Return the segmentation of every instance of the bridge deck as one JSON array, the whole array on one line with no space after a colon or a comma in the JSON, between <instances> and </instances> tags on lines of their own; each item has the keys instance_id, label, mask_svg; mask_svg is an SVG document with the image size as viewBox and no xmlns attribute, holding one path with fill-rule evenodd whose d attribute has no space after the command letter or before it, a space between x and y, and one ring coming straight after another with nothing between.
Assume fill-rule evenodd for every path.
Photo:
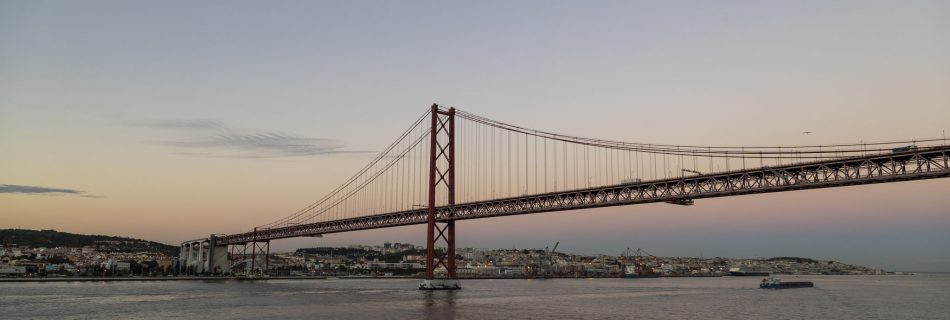
<instances>
[{"instance_id":1,"label":"bridge deck","mask_svg":"<svg viewBox=\"0 0 950 320\"><path fill-rule=\"evenodd\" d=\"M857 157L737 171L689 176L678 178L555 192L493 200L458 204L452 207L439 207L436 214L439 221L473 219L546 212L660 202L682 202L694 199L868 184L950 177L950 147L941 146L893 153L870 155ZM298 225L227 235L220 238L221 244L240 244L252 242L342 232L400 226L426 223L426 209L418 209L339 220Z\"/></svg>"}]
</instances>

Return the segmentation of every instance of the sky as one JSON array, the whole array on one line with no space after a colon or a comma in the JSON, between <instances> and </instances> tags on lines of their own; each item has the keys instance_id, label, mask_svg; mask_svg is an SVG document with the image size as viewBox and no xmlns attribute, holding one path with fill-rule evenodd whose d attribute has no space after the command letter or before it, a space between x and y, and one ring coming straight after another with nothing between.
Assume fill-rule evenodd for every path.
<instances>
[{"instance_id":1,"label":"sky","mask_svg":"<svg viewBox=\"0 0 950 320\"><path fill-rule=\"evenodd\" d=\"M129 236L173 244L211 234L240 232L295 212L336 187L384 148L432 103L453 106L497 120L565 134L648 143L708 145L781 145L938 138L950 127L950 1L484 1L476 2L354 1L0 1L0 228L25 228ZM465 221L458 224L458 246L483 248L544 247L560 241L559 251L592 254L618 254L630 246L663 256L747 257L804 256L899 270L950 271L950 179L933 180L699 200L691 207L653 204ZM277 241L274 248L398 242L424 244L424 227L410 226Z\"/></svg>"}]
</instances>

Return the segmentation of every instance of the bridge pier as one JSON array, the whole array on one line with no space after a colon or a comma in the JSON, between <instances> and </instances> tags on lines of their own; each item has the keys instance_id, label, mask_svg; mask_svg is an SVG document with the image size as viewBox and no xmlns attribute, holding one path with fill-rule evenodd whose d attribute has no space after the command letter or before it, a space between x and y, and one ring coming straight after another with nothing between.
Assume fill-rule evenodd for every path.
<instances>
[{"instance_id":1,"label":"bridge pier","mask_svg":"<svg viewBox=\"0 0 950 320\"><path fill-rule=\"evenodd\" d=\"M223 269L226 263L228 272L248 277L264 276L268 275L269 265L269 239L262 241L257 241L238 243L232 243L229 248L226 244L216 249L216 255L220 252L221 256L217 256L222 260L216 260L216 265ZM222 261L219 265L217 261Z\"/></svg>"},{"instance_id":2,"label":"bridge pier","mask_svg":"<svg viewBox=\"0 0 950 320\"><path fill-rule=\"evenodd\" d=\"M427 223L426 258L426 277L418 288L424 290L456 290L461 288L456 271L455 234L455 223L452 219L442 223L436 222L437 194L440 189L445 191L447 201L446 206L452 208L455 204L455 109L451 108L447 111L440 111L438 104L433 104L431 108L430 150L428 189ZM435 278L435 269L440 266L446 268L446 278ZM440 240L444 241L446 249L440 254L436 252L436 246ZM453 210L449 210L449 215L452 215Z\"/></svg>"},{"instance_id":3,"label":"bridge pier","mask_svg":"<svg viewBox=\"0 0 950 320\"><path fill-rule=\"evenodd\" d=\"M251 243L251 262L248 266L247 276L253 275L256 271L254 270L260 270L260 276L267 276L269 268L269 239L264 241L256 241ZM263 263L257 261L263 258Z\"/></svg>"},{"instance_id":4,"label":"bridge pier","mask_svg":"<svg viewBox=\"0 0 950 320\"><path fill-rule=\"evenodd\" d=\"M182 254L180 257L182 272L182 274L190 275L194 275L200 272L199 264L200 260L200 242L197 240L190 240L182 243Z\"/></svg>"},{"instance_id":5,"label":"bridge pier","mask_svg":"<svg viewBox=\"0 0 950 320\"><path fill-rule=\"evenodd\" d=\"M231 273L230 264L228 260L228 246L219 244L218 239L216 235L210 235L208 243L208 252L206 262L206 272L213 274L227 274Z\"/></svg>"},{"instance_id":6,"label":"bridge pier","mask_svg":"<svg viewBox=\"0 0 950 320\"><path fill-rule=\"evenodd\" d=\"M180 249L178 259L176 266L176 270L177 274L185 274L186 271L187 259L188 254L186 246L184 244L180 245Z\"/></svg>"},{"instance_id":7,"label":"bridge pier","mask_svg":"<svg viewBox=\"0 0 950 320\"><path fill-rule=\"evenodd\" d=\"M198 272L199 252L199 248L194 240L193 240L186 243L187 249L187 263L186 265L188 274L195 274Z\"/></svg>"},{"instance_id":8,"label":"bridge pier","mask_svg":"<svg viewBox=\"0 0 950 320\"><path fill-rule=\"evenodd\" d=\"M188 275L207 274L224 274L230 272L230 267L228 263L227 245L218 245L216 235L211 235L210 237L202 239L197 239L184 242L180 245L179 262L179 273Z\"/></svg>"},{"instance_id":9,"label":"bridge pier","mask_svg":"<svg viewBox=\"0 0 950 320\"><path fill-rule=\"evenodd\" d=\"M196 273L201 274L207 273L206 266L207 265L208 249L206 240L201 240L194 244L198 247L197 252Z\"/></svg>"}]
</instances>

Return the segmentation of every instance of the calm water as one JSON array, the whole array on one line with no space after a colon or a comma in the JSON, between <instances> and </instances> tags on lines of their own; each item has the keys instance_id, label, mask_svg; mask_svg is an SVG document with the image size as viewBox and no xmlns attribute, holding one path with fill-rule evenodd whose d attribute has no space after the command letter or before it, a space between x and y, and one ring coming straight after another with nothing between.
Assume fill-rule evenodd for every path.
<instances>
[{"instance_id":1,"label":"calm water","mask_svg":"<svg viewBox=\"0 0 950 320\"><path fill-rule=\"evenodd\" d=\"M950 312L950 274L923 274L912 276L784 276L785 280L810 280L815 282L816 288L776 290L757 289L758 277L630 279L486 280L463 281L463 290L431 292L415 290L418 280L284 280L251 282L221 281L18 283L0 283L0 319L146 319L169 318L194 319L263 319L271 317L309 319L323 318L402 319L698 319L947 319Z\"/></svg>"}]
</instances>

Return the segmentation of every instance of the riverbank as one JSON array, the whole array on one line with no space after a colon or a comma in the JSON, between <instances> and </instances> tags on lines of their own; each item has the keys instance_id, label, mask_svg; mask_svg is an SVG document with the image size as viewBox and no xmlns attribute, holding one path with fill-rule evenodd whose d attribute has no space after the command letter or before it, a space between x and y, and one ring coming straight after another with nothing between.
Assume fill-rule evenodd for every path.
<instances>
[{"instance_id":1,"label":"riverbank","mask_svg":"<svg viewBox=\"0 0 950 320\"><path fill-rule=\"evenodd\" d=\"M344 276L340 277L330 276L282 276L260 277L208 276L172 276L168 277L37 277L15 278L0 278L0 283L31 282L102 282L125 281L256 281L279 280L341 280L351 279L355 280L376 279L423 279L416 276ZM547 278L503 277L496 277L485 276L481 277L459 277L458 280L507 280L530 279L540 280L549 279L607 279L611 278L622 279L621 277L611 276L589 276L585 277L559 276ZM659 278L753 278L756 277L733 276L687 275L689 276L664 276ZM822 276L820 275L804 275L774 274L778 276ZM891 275L915 275L911 273L890 274ZM856 276L854 275L842 275L846 276Z\"/></svg>"},{"instance_id":2,"label":"riverbank","mask_svg":"<svg viewBox=\"0 0 950 320\"><path fill-rule=\"evenodd\" d=\"M178 276L176 277L46 277L24 278L0 278L0 283L15 282L101 282L124 281L221 281L244 280L285 280L289 279L296 280L307 280L326 279L326 277L278 277L256 278L249 279L236 277L226 277Z\"/></svg>"}]
</instances>

